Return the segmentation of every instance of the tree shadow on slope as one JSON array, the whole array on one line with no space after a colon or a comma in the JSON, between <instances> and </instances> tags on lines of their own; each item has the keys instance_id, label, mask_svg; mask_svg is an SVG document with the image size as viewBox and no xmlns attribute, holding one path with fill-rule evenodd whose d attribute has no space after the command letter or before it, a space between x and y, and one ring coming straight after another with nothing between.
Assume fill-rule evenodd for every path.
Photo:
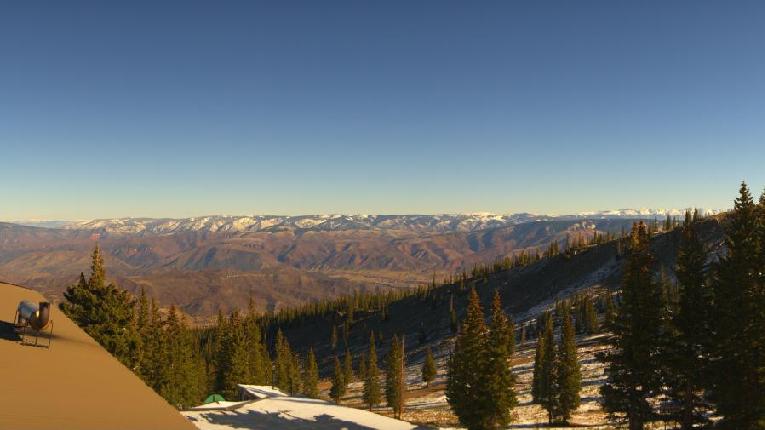
<instances>
[{"instance_id":1,"label":"tree shadow on slope","mask_svg":"<svg viewBox=\"0 0 765 430\"><path fill-rule=\"evenodd\" d=\"M240 428L252 430L293 429L336 429L359 430L375 430L371 427L363 426L353 422L344 421L328 415L322 415L315 417L315 420L311 420L288 416L278 413L268 413L251 410L244 412L233 411L226 414L213 414L205 415L205 419L211 423L218 425L226 425L235 428Z\"/></svg>"},{"instance_id":2,"label":"tree shadow on slope","mask_svg":"<svg viewBox=\"0 0 765 430\"><path fill-rule=\"evenodd\" d=\"M345 421L329 415L320 415L312 419L307 419L284 415L278 412L272 413L261 412L253 410L234 411L224 414L203 414L205 420L213 424L229 426L233 428L238 428L252 430L293 429L299 430L308 429L331 430L372 430L376 428L366 426L350 421ZM423 430L427 427L416 427Z\"/></svg>"}]
</instances>

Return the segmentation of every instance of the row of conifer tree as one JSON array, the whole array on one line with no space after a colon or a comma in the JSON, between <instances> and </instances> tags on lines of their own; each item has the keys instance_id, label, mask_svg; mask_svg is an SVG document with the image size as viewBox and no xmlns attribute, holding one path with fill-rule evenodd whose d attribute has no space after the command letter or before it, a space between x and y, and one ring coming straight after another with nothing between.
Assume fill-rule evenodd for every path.
<instances>
[{"instance_id":1,"label":"row of conifer tree","mask_svg":"<svg viewBox=\"0 0 765 430\"><path fill-rule=\"evenodd\" d=\"M659 421L689 429L712 425L726 429L765 429L765 192L755 203L746 184L742 183L733 211L720 219L724 233L724 247L713 253L699 236L705 232L689 212L681 229L675 272L677 281L675 285L669 284L658 269L650 244L647 226L642 223L635 225L630 236L630 247L616 318L608 327L613 333L610 352L601 356L607 365L607 382L602 388L605 408L615 421L625 421L630 429L642 429L652 422Z\"/></svg>"},{"instance_id":2,"label":"row of conifer tree","mask_svg":"<svg viewBox=\"0 0 765 430\"><path fill-rule=\"evenodd\" d=\"M657 423L687 430L712 426L724 429L765 429L765 192L755 203L746 184L742 185L733 211L718 219L725 233L723 251L713 252L700 236L704 231L699 211L687 212L682 226L669 216L661 229L679 239L674 283L659 266L651 250L651 236L658 231L656 224L634 223L626 249L627 261L616 305L610 292L601 297L600 306L611 349L597 357L605 362L607 379L601 390L604 408L615 425L625 424L632 430L642 429ZM470 429L490 429L506 425L516 401L513 390L514 378L509 365L514 347L514 335L503 337L500 333L512 332L512 322L506 319L497 294L494 300L490 325L486 326L478 295L472 290L466 318L460 329L449 365L447 399L461 423ZM601 330L594 301L587 295L579 295L572 300L555 303L555 312L545 312L537 319L538 335L531 392L534 402L541 404L548 414L548 422L566 425L580 403L581 370L576 351L576 334L595 334ZM526 338L524 325L521 331L521 343ZM556 341L555 322L560 328ZM554 245L547 252L555 252Z\"/></svg>"}]
</instances>

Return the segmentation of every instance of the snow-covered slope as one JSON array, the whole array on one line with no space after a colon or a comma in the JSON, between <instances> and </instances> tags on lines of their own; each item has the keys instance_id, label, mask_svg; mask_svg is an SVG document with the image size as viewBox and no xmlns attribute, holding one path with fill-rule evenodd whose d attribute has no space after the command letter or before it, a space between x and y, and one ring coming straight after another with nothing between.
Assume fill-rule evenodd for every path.
<instances>
[{"instance_id":1,"label":"snow-covered slope","mask_svg":"<svg viewBox=\"0 0 765 430\"><path fill-rule=\"evenodd\" d=\"M253 429L343 429L378 429L401 430L416 429L414 425L367 411L334 404L323 400L293 397L280 393L246 403L234 409L211 410L201 408L181 413L201 430Z\"/></svg>"}]
</instances>

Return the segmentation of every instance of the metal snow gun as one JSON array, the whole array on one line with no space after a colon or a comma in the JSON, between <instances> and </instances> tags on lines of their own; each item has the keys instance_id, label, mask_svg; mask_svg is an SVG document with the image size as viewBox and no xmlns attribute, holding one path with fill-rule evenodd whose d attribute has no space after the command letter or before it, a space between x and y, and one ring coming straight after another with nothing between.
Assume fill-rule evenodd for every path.
<instances>
[{"instance_id":1,"label":"metal snow gun","mask_svg":"<svg viewBox=\"0 0 765 430\"><path fill-rule=\"evenodd\" d=\"M21 334L21 343L29 345L42 346L49 348L53 334L53 321L50 317L50 302L39 302L39 305L32 302L24 300L19 303L14 319L17 332ZM48 342L44 345L38 345L39 336L46 334ZM30 337L34 337L34 343L26 340Z\"/></svg>"}]
</instances>

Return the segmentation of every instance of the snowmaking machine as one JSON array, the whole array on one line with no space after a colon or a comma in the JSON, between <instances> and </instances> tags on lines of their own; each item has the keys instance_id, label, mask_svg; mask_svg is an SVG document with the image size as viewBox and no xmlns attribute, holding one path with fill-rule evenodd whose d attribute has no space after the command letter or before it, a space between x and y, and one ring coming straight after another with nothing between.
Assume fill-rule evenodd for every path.
<instances>
[{"instance_id":1,"label":"snowmaking machine","mask_svg":"<svg viewBox=\"0 0 765 430\"><path fill-rule=\"evenodd\" d=\"M40 346L50 349L51 340L53 333L53 321L50 317L50 303L44 301L37 304L24 300L19 303L14 319L16 329L21 338L21 343L25 345ZM39 344L39 337L47 337L47 344ZM30 339L34 338L34 344Z\"/></svg>"}]
</instances>

